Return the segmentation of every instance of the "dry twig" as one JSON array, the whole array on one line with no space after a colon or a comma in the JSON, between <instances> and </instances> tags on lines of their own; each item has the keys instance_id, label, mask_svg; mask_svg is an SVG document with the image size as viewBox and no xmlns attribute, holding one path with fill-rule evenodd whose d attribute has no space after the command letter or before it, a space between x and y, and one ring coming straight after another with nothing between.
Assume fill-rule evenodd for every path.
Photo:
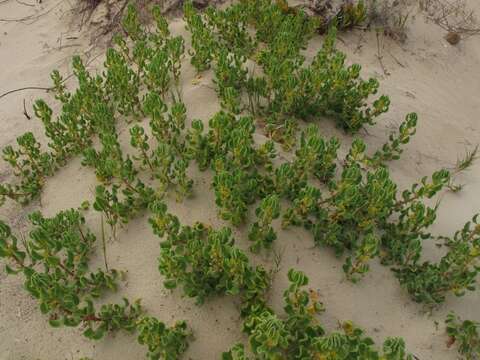
<instances>
[{"instance_id":1,"label":"dry twig","mask_svg":"<svg viewBox=\"0 0 480 360\"><path fill-rule=\"evenodd\" d=\"M26 102L24 97L23 102L23 115L28 119L26 120L31 120L31 116L28 113L26 109L26 104L25 104Z\"/></svg>"}]
</instances>

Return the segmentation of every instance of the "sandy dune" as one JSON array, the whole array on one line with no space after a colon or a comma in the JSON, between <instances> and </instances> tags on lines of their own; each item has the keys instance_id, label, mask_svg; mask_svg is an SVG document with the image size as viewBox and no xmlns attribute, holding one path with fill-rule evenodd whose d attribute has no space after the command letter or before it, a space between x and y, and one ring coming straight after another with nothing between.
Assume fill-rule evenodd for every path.
<instances>
[{"instance_id":1,"label":"sandy dune","mask_svg":"<svg viewBox=\"0 0 480 360\"><path fill-rule=\"evenodd\" d=\"M360 135L373 147L380 145L408 112L419 112L419 124L417 134L400 160L392 165L392 174L402 187L439 168L453 166L458 156L480 141L480 37L473 37L455 46L449 45L443 38L444 33L419 15L410 26L409 38L404 45L386 40L382 51L384 65L390 75L385 75L377 58L377 42L374 34L357 32L342 34L338 46L348 54L348 61L362 64L365 76L377 76L381 82L381 91L389 95L392 101L391 109L376 125ZM444 320L449 310L480 321L480 293L471 293L462 298L449 298L443 306L432 314L422 313L422 308L411 301L388 269L376 264L364 280L355 285L343 280L342 259L336 259L329 249L313 248L311 235L299 228L279 232L276 249L284 253L280 271L275 279L270 301L274 307L281 309L281 295L286 285L286 272L292 267L305 271L310 278L310 286L319 290L327 310L323 317L324 326L333 330L341 320L353 320L378 342L389 336L404 337L408 347L420 360L447 360L456 358L456 349L447 349ZM170 292L164 289L157 267L160 240L152 233L146 216L134 220L121 230L118 240L107 245L110 267L129 271L127 280L117 297L142 298L148 312L167 322L185 318L194 330L195 337L185 358L199 360L216 359L236 341L245 340L235 301L219 298L211 300L199 308L191 299L182 298L179 291ZM0 2L0 93L24 86L49 86L49 72L56 68L68 75L70 55L88 52L92 70L100 69L102 48L90 48L90 35L83 34L71 26L72 12L68 1L45 0L32 8L12 0ZM78 329L52 329L22 287L21 278L7 277L2 271L0 275L0 360L35 359L78 359L85 356L98 360L143 358L145 352L132 335L120 333L95 343L83 338ZM93 171L82 167L77 157L48 180L41 201L24 208L9 201L0 211L0 215L20 231L26 231L26 214L37 208L49 216L62 209L78 206L84 200L91 200L96 182ZM462 192L442 194L442 203L434 233L451 234L480 209L480 163L458 179L467 185ZM13 93L0 99L0 147L13 143L16 137L29 129L44 140L40 121L33 119L28 122L22 114L24 99L28 113L32 115L31 105L34 98L43 97L53 105L52 97L39 89ZM192 85L193 70L185 59L182 77L182 91L189 117L206 120L219 109L209 74L205 74L200 83ZM194 172L195 196L182 204L171 202L170 209L188 224L197 220L219 225L208 176ZM338 131L328 119L319 123L325 135L338 135L348 145L351 139ZM236 231L237 244L244 249L248 247L245 227ZM98 235L100 216L92 211L87 216L89 224ZM0 163L0 181L10 181L12 176L5 164ZM182 20L171 20L174 32L185 34ZM433 244L426 244L425 256L433 258L439 255ZM271 258L252 256L253 261L272 267ZM312 41L307 53L312 54L321 44L321 38ZM23 18L32 14L38 15L22 21L3 21ZM480 2L471 1L480 13ZM99 255L93 265L102 266Z\"/></svg>"}]
</instances>

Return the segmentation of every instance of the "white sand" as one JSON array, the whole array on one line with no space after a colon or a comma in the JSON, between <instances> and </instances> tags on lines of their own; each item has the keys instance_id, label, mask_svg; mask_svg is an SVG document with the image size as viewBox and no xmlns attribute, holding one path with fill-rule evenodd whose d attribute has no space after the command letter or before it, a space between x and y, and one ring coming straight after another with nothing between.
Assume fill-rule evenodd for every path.
<instances>
[{"instance_id":1,"label":"white sand","mask_svg":"<svg viewBox=\"0 0 480 360\"><path fill-rule=\"evenodd\" d=\"M348 53L348 61L363 64L363 77L374 76L380 78L382 91L392 98L391 110L362 137L373 147L381 145L391 130L396 128L407 112L417 111L420 119L417 134L399 161L392 164L392 173L401 186L406 186L437 169L452 166L465 149L480 142L480 37L469 39L451 47L442 37L444 33L418 16L411 28L407 44L401 45L386 40L383 61L390 75L385 77L376 56L378 50L374 33L357 33L341 34L340 48ZM449 297L446 303L431 315L423 313L421 306L412 302L388 268L375 264L363 281L355 285L343 280L342 259L336 259L331 250L313 248L312 236L298 227L279 232L276 249L284 252L279 273L275 279L271 299L273 306L280 310L282 293L286 286L286 272L292 267L305 271L310 278L311 287L319 290L327 310L323 317L324 326L334 330L338 321L353 320L378 342L389 336L404 336L409 350L421 359L456 359L456 349L446 349L446 338L443 320L450 309L465 317L480 320L479 293L470 293L462 298ZM216 359L235 342L244 340L236 300L231 298L215 298L198 308L192 299L181 298L180 291L165 291L157 266L159 239L152 232L145 216L134 220L121 230L118 240L108 244L109 266L128 271L128 279L120 292L109 300L125 296L132 299L141 298L149 313L167 322L185 318L194 331L196 338L185 357L198 360ZM69 73L69 60L72 55L89 49L87 37L70 28L70 5L67 1L44 0L42 4L31 8L11 0L0 4L0 18L14 19L51 10L32 23L0 21L0 92L24 86L50 86L49 72L58 67L62 73ZM0 359L78 359L84 355L99 360L144 358L145 349L136 344L135 336L121 333L93 343L82 337L79 329L49 327L46 317L41 315L34 300L22 289L22 279L6 275L2 272L0 276ZM91 200L96 181L92 170L83 168L77 157L48 181L42 196L42 207L37 203L24 208L9 201L0 211L0 216L10 222L19 231L26 231L26 214L35 209L40 209L49 216L62 209L78 206L85 199ZM478 164L458 180L467 185L460 194L443 194L437 223L433 228L434 233L451 234L480 209L480 165ZM29 129L44 140L41 123L37 120L27 121L22 115L24 98L30 115L32 100L43 96L53 105L51 97L41 91L22 91L0 99L0 148L13 143L16 137ZM170 210L187 223L197 220L220 226L209 184L210 179L203 174L195 173L195 197L182 204L171 203ZM183 95L190 118L207 119L219 109L208 73L199 85L190 84L194 72L186 60L183 72ZM328 119L319 123L326 135L336 134L349 143L350 138L339 133ZM99 215L91 211L87 217L91 228L99 234ZM238 246L248 248L245 228L236 231ZM434 244L425 244L425 256L432 259L438 256ZM13 180L4 162L0 166L0 180ZM175 30L185 34L182 21L176 20L172 25ZM262 256L250 257L271 267L272 261ZM309 51L317 49L322 40L314 39ZM91 266L101 266L102 262L99 255ZM92 56L103 52L101 48L93 49ZM480 13L478 1L471 1ZM81 36L77 39L66 40L70 36Z\"/></svg>"}]
</instances>

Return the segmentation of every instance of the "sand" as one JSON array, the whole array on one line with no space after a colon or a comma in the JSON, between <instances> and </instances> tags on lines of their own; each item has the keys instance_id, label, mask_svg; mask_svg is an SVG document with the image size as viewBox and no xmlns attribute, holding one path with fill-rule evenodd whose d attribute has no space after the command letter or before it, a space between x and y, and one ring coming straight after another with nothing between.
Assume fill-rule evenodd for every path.
<instances>
[{"instance_id":1,"label":"sand","mask_svg":"<svg viewBox=\"0 0 480 360\"><path fill-rule=\"evenodd\" d=\"M373 148L382 144L390 132L398 126L406 113L414 111L419 114L418 132L400 160L390 165L393 176L402 188L441 167L452 167L465 150L480 142L480 72L480 37L473 37L453 47L444 40L444 32L418 15L410 25L409 38L404 45L385 39L382 51L386 75L377 58L377 43L374 33L354 32L340 35L339 47L347 53L349 62L357 62L363 66L363 76L376 76L381 81L381 91L392 98L391 110L381 118L378 124L359 135ZM445 304L431 314L427 313L402 290L390 270L375 263L366 277L358 285L345 281L341 267L344 260L335 258L331 250L313 247L311 235L298 227L279 232L275 250L283 254L279 273L275 277L270 299L273 306L280 311L282 293L287 284L286 273L292 267L305 271L310 278L310 286L319 291L327 310L322 319L325 328L336 329L339 321L352 320L380 343L387 336L404 336L409 350L422 360L445 360L457 358L456 349L447 349L444 319L450 309L465 317L480 320L479 293L470 293L461 298L449 297ZM141 298L149 313L168 323L181 319L187 320L196 336L184 358L199 360L216 359L236 341L245 341L238 312L238 299L214 298L199 307L176 291L165 291L157 266L160 239L153 234L147 222L147 215L134 220L119 232L118 240L108 243L108 259L110 267L127 271L128 276L119 293L106 299L110 300L125 296L131 299ZM66 1L46 0L32 7L12 0L0 3L0 19L17 19L35 14L40 15L21 22L0 20L0 93L24 86L49 86L49 72L57 68L64 74L70 74L69 61L72 54L80 54L91 61L90 70L100 69L102 48L90 46L90 35L74 26L72 5ZM137 343L133 335L119 333L95 343L83 338L79 329L49 327L46 317L41 315L34 300L23 290L21 277L6 276L2 271L0 275L0 360L35 359L78 359L85 355L96 360L144 358L145 349ZM24 208L10 201L0 209L0 215L18 231L27 232L26 215L33 210L39 209L49 216L62 209L79 206L83 200L92 200L96 181L92 170L81 166L77 157L47 182L41 200ZM480 209L480 163L457 179L466 185L462 193L444 193L437 223L431 230L437 234L451 234ZM44 140L41 123L34 119L29 121L22 115L24 99L28 113L32 115L31 105L36 98L43 97L53 105L52 97L39 89L13 93L0 99L0 148L14 143L16 137L29 129ZM191 81L195 73L186 59L183 64L182 91L190 119L198 118L206 120L220 108L208 73L194 86ZM208 175L192 172L195 182L195 197L181 204L170 202L170 210L187 223L199 220L218 226L224 225L217 217ZM339 136L347 144L352 140L338 131L328 119L318 122L324 134ZM99 234L99 215L92 211L87 214L87 220L93 231ZM247 249L246 227L235 230L238 246ZM0 181L12 181L12 175L3 161L0 166ZM425 258L435 258L439 256L433 243L425 244ZM252 256L252 261L272 267L272 257ZM173 32L185 34L183 21L172 19ZM313 40L307 52L311 56L321 43L321 38ZM92 267L102 266L101 255L93 258ZM472 5L480 12L480 4L473 0Z\"/></svg>"}]
</instances>

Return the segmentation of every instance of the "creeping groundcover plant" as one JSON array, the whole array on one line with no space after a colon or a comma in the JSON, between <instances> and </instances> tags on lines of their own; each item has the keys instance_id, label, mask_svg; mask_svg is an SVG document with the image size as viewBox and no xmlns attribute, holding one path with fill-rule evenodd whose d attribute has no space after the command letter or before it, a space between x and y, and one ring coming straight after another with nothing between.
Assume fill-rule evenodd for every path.
<instances>
[{"instance_id":1,"label":"creeping groundcover plant","mask_svg":"<svg viewBox=\"0 0 480 360\"><path fill-rule=\"evenodd\" d=\"M42 122L48 142L42 145L30 131L17 138L17 145L3 148L3 158L11 168L16 180L0 184L0 205L9 199L24 205L41 197L43 185L74 157L81 157L83 166L91 168L98 180L91 206L102 221L102 244L105 252L105 222L113 239L133 217L147 216L153 232L160 238L158 269L164 285L196 300L199 307L214 296L240 300L240 314L249 344L235 343L218 358L229 359L373 359L391 360L414 359L401 338L387 338L380 347L356 325L346 320L338 332L324 330L317 316L325 310L314 291L305 289L309 280L303 272L292 269L288 272L289 287L283 292L284 312L278 313L269 306L268 294L274 274L253 263L253 253L272 254L278 231L291 227L305 227L317 248L330 247L343 262L345 277L353 282L360 282L374 260L390 268L411 299L432 309L451 295L460 296L475 290L480 264L480 226L477 214L452 236L435 236L428 231L435 222L438 206L428 201L446 190L460 191L454 180L455 174L468 168L476 157L476 149L465 156L454 170L440 169L403 189L390 176L389 163L398 159L416 131L417 115L411 112L379 149L370 150L362 139L354 136L350 144L342 144L338 138L322 136L321 121L333 120L342 131L355 136L361 128L372 125L389 109L390 98L378 94L379 84L376 79L363 79L359 64L347 65L345 54L335 48L336 28L332 25L317 53L309 60L303 51L322 24L286 3L267 0L244 0L221 9L211 7L199 13L189 1L184 4L184 18L191 37L191 47L182 37L171 34L167 22L158 7L152 7L153 27L143 26L133 4L129 6L121 23L123 33L114 37L113 46L106 51L103 71L95 75L87 70L80 57L74 57L72 67L78 86L71 91L58 71L52 72L52 91L61 108L56 115L44 99L34 103L35 116ZM148 359L180 359L187 349L192 333L184 320L168 325L145 313L139 300L109 303L99 300L105 293L119 290L122 270L91 268L89 259L97 249L95 233L88 229L83 213L89 207L84 204L79 209L65 210L48 219L37 210L29 215L31 226L28 237L19 239L7 224L0 220L0 257L4 260L6 273L23 277L26 291L36 300L52 327L81 326L85 337L97 340L114 331L136 332L139 343L146 346ZM217 228L198 222L186 226L167 208L172 197L179 202L195 195L195 184L189 172L192 167L208 173L218 214L227 226ZM181 69L187 59L199 73L210 70L221 110L208 119L190 119L181 95ZM451 342L459 343L459 352L471 360L478 356L478 324L450 316L447 321ZM436 240L445 250L439 261L425 261L422 256L423 243ZM237 247L232 227L246 226L250 248L245 251ZM128 142L120 141L119 124L128 128ZM260 142L253 135L261 131L267 140ZM289 152L288 156L279 156L279 151Z\"/></svg>"}]
</instances>

